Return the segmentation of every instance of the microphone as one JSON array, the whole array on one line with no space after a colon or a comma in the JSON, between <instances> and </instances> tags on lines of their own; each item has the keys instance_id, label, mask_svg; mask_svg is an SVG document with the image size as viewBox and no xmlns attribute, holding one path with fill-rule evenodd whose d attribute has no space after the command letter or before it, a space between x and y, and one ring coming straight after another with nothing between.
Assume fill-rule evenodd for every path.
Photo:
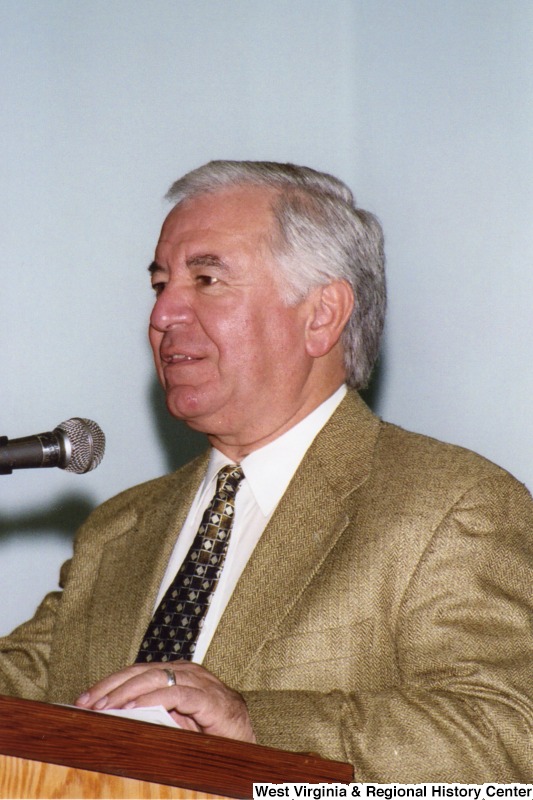
<instances>
[{"instance_id":1,"label":"microphone","mask_svg":"<svg viewBox=\"0 0 533 800\"><path fill-rule=\"evenodd\" d=\"M105 436L98 424L91 420L75 417L59 424L53 431L11 440L4 436L0 437L0 474L11 474L14 469L24 469L56 466L67 471L79 474L85 473L99 466L105 452Z\"/></svg>"}]
</instances>

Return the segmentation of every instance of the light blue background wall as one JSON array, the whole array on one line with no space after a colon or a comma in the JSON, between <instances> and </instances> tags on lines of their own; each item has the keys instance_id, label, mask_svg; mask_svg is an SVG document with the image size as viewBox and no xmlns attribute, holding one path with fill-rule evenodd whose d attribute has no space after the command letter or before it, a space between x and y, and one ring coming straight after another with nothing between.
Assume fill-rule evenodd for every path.
<instances>
[{"instance_id":1,"label":"light blue background wall","mask_svg":"<svg viewBox=\"0 0 533 800\"><path fill-rule=\"evenodd\" d=\"M166 207L161 199L171 181L187 170L216 157L290 160L334 172L351 184L361 205L380 215L387 235L390 303L384 353L373 395L373 407L389 420L478 450L533 486L532 346L531 303L533 296L533 5L527 0L335 0L151 0L0 0L1 171L0 432L12 438L48 429L76 414L96 419L108 435L107 455L99 469L83 477L56 470L20 472L0 478L0 634L31 615L43 593L56 587L58 566L70 554L73 529L94 505L130 485L163 473L198 446L177 423L167 422L154 380L145 334L151 298L146 271Z\"/></svg>"}]
</instances>

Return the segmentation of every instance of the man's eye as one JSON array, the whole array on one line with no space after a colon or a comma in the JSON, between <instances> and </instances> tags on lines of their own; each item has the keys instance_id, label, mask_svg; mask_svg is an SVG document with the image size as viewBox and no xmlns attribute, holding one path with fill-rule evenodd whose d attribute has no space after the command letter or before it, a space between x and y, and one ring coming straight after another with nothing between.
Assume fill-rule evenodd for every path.
<instances>
[{"instance_id":1,"label":"man's eye","mask_svg":"<svg viewBox=\"0 0 533 800\"><path fill-rule=\"evenodd\" d=\"M214 276L208 275L202 275L204 274L196 276L196 281L199 285L204 286L211 286L217 283L219 279Z\"/></svg>"},{"instance_id":2,"label":"man's eye","mask_svg":"<svg viewBox=\"0 0 533 800\"><path fill-rule=\"evenodd\" d=\"M156 282L152 284L152 288L154 291L156 296L160 295L164 289L166 284L163 282Z\"/></svg>"}]
</instances>

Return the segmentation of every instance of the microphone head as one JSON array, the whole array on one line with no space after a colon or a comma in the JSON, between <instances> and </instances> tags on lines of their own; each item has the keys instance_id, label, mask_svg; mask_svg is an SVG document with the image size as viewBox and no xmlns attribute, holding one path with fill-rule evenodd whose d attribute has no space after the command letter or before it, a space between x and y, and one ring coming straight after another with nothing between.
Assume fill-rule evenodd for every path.
<instances>
[{"instance_id":1,"label":"microphone head","mask_svg":"<svg viewBox=\"0 0 533 800\"><path fill-rule=\"evenodd\" d=\"M105 436L98 424L91 420L76 417L61 423L54 430L54 432L61 432L67 453L66 464L62 466L65 470L79 474L85 473L94 469L100 464L105 452Z\"/></svg>"}]
</instances>

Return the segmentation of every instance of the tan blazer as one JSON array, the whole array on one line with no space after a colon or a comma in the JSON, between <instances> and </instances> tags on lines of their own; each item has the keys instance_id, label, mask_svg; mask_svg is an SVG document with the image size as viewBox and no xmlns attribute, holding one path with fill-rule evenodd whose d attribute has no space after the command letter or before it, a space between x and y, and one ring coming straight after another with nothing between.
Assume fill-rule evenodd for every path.
<instances>
[{"instance_id":1,"label":"tan blazer","mask_svg":"<svg viewBox=\"0 0 533 800\"><path fill-rule=\"evenodd\" d=\"M309 450L255 550L228 605L204 661L205 666L245 696L260 743L352 761L358 780L415 782L426 781L533 781L532 614L533 560L533 503L526 489L498 467L469 452L381 423L351 391ZM78 534L73 560L63 568L64 592L47 596L34 619L0 642L0 691L68 703L93 682L133 661L147 624L170 553L207 464L204 456L175 473L125 492L97 509Z\"/></svg>"}]
</instances>

